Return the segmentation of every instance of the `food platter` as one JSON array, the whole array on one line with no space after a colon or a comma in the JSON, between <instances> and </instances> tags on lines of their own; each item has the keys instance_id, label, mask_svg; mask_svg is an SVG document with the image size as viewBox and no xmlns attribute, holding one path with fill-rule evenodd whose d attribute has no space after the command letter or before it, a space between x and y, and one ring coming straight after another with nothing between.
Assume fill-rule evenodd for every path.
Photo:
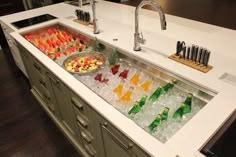
<instances>
[{"instance_id":1,"label":"food platter","mask_svg":"<svg viewBox=\"0 0 236 157\"><path fill-rule=\"evenodd\" d=\"M103 55L97 52L93 51L91 52L82 52L74 54L73 54L69 56L64 60L62 65L65 70L71 73L76 74L84 75L93 73L97 71L104 65L105 61Z\"/></svg>"}]
</instances>

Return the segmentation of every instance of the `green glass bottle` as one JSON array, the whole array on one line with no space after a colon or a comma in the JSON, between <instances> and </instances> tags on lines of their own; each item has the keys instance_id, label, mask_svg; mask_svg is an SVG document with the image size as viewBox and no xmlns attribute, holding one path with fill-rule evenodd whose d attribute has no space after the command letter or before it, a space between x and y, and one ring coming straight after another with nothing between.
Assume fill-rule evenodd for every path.
<instances>
[{"instance_id":1,"label":"green glass bottle","mask_svg":"<svg viewBox=\"0 0 236 157\"><path fill-rule=\"evenodd\" d=\"M182 118L182 116L186 114L191 112L192 100L192 96L193 96L190 92L187 97L183 103L181 105L174 113L172 117L175 119L180 118L178 117Z\"/></svg>"},{"instance_id":2,"label":"green glass bottle","mask_svg":"<svg viewBox=\"0 0 236 157\"><path fill-rule=\"evenodd\" d=\"M155 128L161 124L162 118L161 114L158 114L154 120L148 127L150 131L153 131L154 129Z\"/></svg>"},{"instance_id":3,"label":"green glass bottle","mask_svg":"<svg viewBox=\"0 0 236 157\"><path fill-rule=\"evenodd\" d=\"M143 105L145 105L147 97L147 95L146 95L142 96L142 97L139 102L139 104L142 108Z\"/></svg>"},{"instance_id":4,"label":"green glass bottle","mask_svg":"<svg viewBox=\"0 0 236 157\"><path fill-rule=\"evenodd\" d=\"M178 118L182 118L183 114L184 116L183 111L185 109L183 109L185 105L183 102L180 107L175 111L172 117L172 118L177 119Z\"/></svg>"},{"instance_id":5,"label":"green glass bottle","mask_svg":"<svg viewBox=\"0 0 236 157\"><path fill-rule=\"evenodd\" d=\"M149 98L150 101L154 101L162 94L166 92L169 92L167 91L174 87L174 85L176 82L177 81L173 80L172 81L166 84L162 87L163 86L158 87L154 92Z\"/></svg>"},{"instance_id":6,"label":"green glass bottle","mask_svg":"<svg viewBox=\"0 0 236 157\"><path fill-rule=\"evenodd\" d=\"M141 112L141 106L140 106L138 101L136 101L132 108L129 110L128 114L132 114L131 113L135 114L139 112L140 110Z\"/></svg>"},{"instance_id":7,"label":"green glass bottle","mask_svg":"<svg viewBox=\"0 0 236 157\"><path fill-rule=\"evenodd\" d=\"M145 95L139 100L141 101L136 101L135 103L128 113L129 114L133 113L134 114L139 113L137 112L141 111L142 106L145 105L147 97L147 95Z\"/></svg>"},{"instance_id":8,"label":"green glass bottle","mask_svg":"<svg viewBox=\"0 0 236 157\"><path fill-rule=\"evenodd\" d=\"M163 121L168 119L169 108L167 107L165 107L161 114L161 118L163 118L161 120Z\"/></svg>"},{"instance_id":9,"label":"green glass bottle","mask_svg":"<svg viewBox=\"0 0 236 157\"><path fill-rule=\"evenodd\" d=\"M162 86L161 86L157 88L154 92L149 98L150 101L154 101L161 95L162 91Z\"/></svg>"},{"instance_id":10,"label":"green glass bottle","mask_svg":"<svg viewBox=\"0 0 236 157\"><path fill-rule=\"evenodd\" d=\"M183 114L186 114L191 112L192 104L192 96L194 96L190 93L189 93L185 101L184 102L185 106L184 104L183 110Z\"/></svg>"},{"instance_id":11,"label":"green glass bottle","mask_svg":"<svg viewBox=\"0 0 236 157\"><path fill-rule=\"evenodd\" d=\"M171 82L167 83L164 87L163 85L163 90L166 92L168 92L168 90L174 87L174 84Z\"/></svg>"}]
</instances>

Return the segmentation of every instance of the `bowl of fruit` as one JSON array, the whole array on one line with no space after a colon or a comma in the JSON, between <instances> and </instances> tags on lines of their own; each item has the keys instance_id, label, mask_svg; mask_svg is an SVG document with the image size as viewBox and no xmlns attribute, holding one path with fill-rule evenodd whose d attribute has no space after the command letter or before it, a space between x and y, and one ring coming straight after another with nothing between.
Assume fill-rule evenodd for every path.
<instances>
[{"instance_id":1,"label":"bowl of fruit","mask_svg":"<svg viewBox=\"0 0 236 157\"><path fill-rule=\"evenodd\" d=\"M99 68L103 66L105 61L103 55L97 52L83 52L81 53L73 54L67 57L63 62L63 68L69 72L71 73L84 75L86 74L90 74L99 70Z\"/></svg>"}]
</instances>

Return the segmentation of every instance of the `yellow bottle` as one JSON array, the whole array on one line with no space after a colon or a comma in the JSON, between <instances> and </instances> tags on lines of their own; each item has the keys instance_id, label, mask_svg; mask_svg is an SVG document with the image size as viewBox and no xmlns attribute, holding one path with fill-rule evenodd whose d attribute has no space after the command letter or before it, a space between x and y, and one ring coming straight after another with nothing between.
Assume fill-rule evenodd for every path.
<instances>
[{"instance_id":1,"label":"yellow bottle","mask_svg":"<svg viewBox=\"0 0 236 157\"><path fill-rule=\"evenodd\" d=\"M149 80L147 80L143 82L140 86L144 91L147 91L148 90L151 83L151 81Z\"/></svg>"},{"instance_id":2,"label":"yellow bottle","mask_svg":"<svg viewBox=\"0 0 236 157\"><path fill-rule=\"evenodd\" d=\"M121 95L122 93L123 88L123 84L119 84L116 88L113 89L113 92L118 95Z\"/></svg>"},{"instance_id":3,"label":"yellow bottle","mask_svg":"<svg viewBox=\"0 0 236 157\"><path fill-rule=\"evenodd\" d=\"M131 78L130 83L134 85L137 85L139 81L139 77L140 77L139 73L135 73L133 77Z\"/></svg>"},{"instance_id":4,"label":"yellow bottle","mask_svg":"<svg viewBox=\"0 0 236 157\"><path fill-rule=\"evenodd\" d=\"M129 90L120 98L122 101L126 101L126 102L130 101L132 92Z\"/></svg>"}]
</instances>

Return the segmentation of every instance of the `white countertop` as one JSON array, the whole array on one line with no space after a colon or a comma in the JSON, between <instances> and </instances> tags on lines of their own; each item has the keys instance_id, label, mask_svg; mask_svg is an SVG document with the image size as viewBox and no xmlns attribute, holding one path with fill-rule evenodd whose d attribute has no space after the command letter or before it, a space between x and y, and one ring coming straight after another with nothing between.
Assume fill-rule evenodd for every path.
<instances>
[{"instance_id":1,"label":"white countertop","mask_svg":"<svg viewBox=\"0 0 236 157\"><path fill-rule=\"evenodd\" d=\"M142 9L140 15L140 28L147 43L142 46L143 50L139 52L133 51L134 17L134 7L103 1L97 2L97 16L101 33L95 36L92 29L76 23L66 18L73 15L76 7L62 3L6 16L0 17L2 21L16 31L11 35L44 64L49 68L76 92L89 103L92 107L118 127L123 132L145 150L153 156L174 156L178 154L182 157L187 157L194 156L209 139L212 135L234 111L236 107L234 99L236 95L236 86L233 85L219 79L225 72L236 76L236 56L234 53L236 50L235 38L236 40L236 31L173 16L166 14L167 24L167 30L163 31L160 28L159 14L152 11ZM218 93L208 104L170 139L164 145L140 128L131 120L127 118L80 82L60 67L22 37L18 33L52 24L56 22L64 24L69 27L82 32L90 36L96 37L104 42L111 44L119 49L124 50L129 55L144 60L173 73L203 87ZM178 40L184 41L189 45L196 44L207 48L212 52L209 64L214 68L206 74L190 68L167 58L167 56L175 52L176 44ZM54 20L18 30L9 23L38 15L48 13L60 18ZM83 9L91 11L90 6L84 6ZM112 41L115 37L119 41Z\"/></svg>"}]
</instances>

